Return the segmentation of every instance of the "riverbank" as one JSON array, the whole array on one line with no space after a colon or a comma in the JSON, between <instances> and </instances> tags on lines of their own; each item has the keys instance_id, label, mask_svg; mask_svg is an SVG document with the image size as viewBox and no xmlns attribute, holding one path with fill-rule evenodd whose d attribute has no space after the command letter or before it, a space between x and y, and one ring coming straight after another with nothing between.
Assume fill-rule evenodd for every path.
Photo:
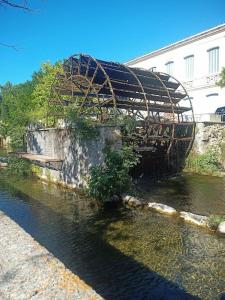
<instances>
[{"instance_id":1,"label":"riverbank","mask_svg":"<svg viewBox=\"0 0 225 300\"><path fill-rule=\"evenodd\" d=\"M13 300L22 299L43 299L47 300L54 299L68 299L102 299L95 291L69 270L56 258L36 241L18 225L12 220L0 211L0 299L9 299Z\"/></svg>"}]
</instances>

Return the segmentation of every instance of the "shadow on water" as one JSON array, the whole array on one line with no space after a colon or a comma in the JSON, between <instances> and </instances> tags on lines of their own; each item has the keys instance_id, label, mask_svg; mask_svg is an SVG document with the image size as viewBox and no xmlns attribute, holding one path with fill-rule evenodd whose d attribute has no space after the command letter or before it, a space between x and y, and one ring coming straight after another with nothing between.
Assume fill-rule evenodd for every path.
<instances>
[{"instance_id":1,"label":"shadow on water","mask_svg":"<svg viewBox=\"0 0 225 300\"><path fill-rule=\"evenodd\" d=\"M179 210L183 210L188 211L199 214L207 215L214 214L220 214L225 211L225 187L225 182L224 178L221 178L209 176L192 175L190 176L181 176L167 179L156 182L151 181L148 177L142 178L139 183L138 187L146 200L153 202L153 201L163 203L171 206Z\"/></svg>"},{"instance_id":2,"label":"shadow on water","mask_svg":"<svg viewBox=\"0 0 225 300\"><path fill-rule=\"evenodd\" d=\"M161 299L201 299L188 293L173 282L165 278L131 257L124 254L106 241L104 237L108 227L119 219L127 218L120 209L100 209L88 220L77 220L77 215L75 211L71 214L75 216L69 219L52 209L33 199L25 194L5 185L3 188L3 193L1 197L8 197L11 201L0 201L0 208L13 219L51 252L61 260L68 267L106 299L150 299L154 300Z\"/></svg>"}]
</instances>

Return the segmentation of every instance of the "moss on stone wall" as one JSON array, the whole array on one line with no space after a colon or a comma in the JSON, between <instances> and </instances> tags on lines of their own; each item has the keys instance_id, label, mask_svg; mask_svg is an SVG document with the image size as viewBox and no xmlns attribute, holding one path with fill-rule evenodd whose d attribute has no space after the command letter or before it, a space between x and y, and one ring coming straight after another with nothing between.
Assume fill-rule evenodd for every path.
<instances>
[{"instance_id":1,"label":"moss on stone wall","mask_svg":"<svg viewBox=\"0 0 225 300\"><path fill-rule=\"evenodd\" d=\"M201 174L213 175L217 176L221 176L224 171L225 167L225 128L223 123L201 123L197 125L197 128L195 140L194 147L186 161L185 171Z\"/></svg>"},{"instance_id":2,"label":"moss on stone wall","mask_svg":"<svg viewBox=\"0 0 225 300\"><path fill-rule=\"evenodd\" d=\"M200 154L196 152L192 151L188 157L186 161L186 163L184 171L186 172L190 172L199 174L208 175L221 176L223 169L221 163L219 159L218 152L214 149L212 148L207 150L204 154Z\"/></svg>"},{"instance_id":3,"label":"moss on stone wall","mask_svg":"<svg viewBox=\"0 0 225 300\"><path fill-rule=\"evenodd\" d=\"M35 176L40 177L42 173L41 169L38 165L32 164L31 167L32 172Z\"/></svg>"}]
</instances>

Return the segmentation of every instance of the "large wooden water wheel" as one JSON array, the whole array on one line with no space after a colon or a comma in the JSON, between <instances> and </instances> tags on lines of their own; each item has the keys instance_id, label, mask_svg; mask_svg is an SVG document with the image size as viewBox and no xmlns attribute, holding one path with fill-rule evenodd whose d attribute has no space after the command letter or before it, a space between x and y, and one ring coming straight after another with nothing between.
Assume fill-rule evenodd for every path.
<instances>
[{"instance_id":1,"label":"large wooden water wheel","mask_svg":"<svg viewBox=\"0 0 225 300\"><path fill-rule=\"evenodd\" d=\"M113 62L108 62L96 59L88 55L79 54L72 56L64 62L64 74L60 79L60 83L57 87L57 92L59 93L63 103L74 103L78 108L80 114L92 116L95 119L103 123L109 120L113 120L116 115L128 116L136 121L136 126L134 131L126 137L129 143L133 144L141 151L148 151L152 152L160 150L169 157L174 154L181 153L183 157L187 155L193 142L195 126L191 102L189 97L185 89L180 82L168 74L137 68L128 67L126 65Z\"/></svg>"}]
</instances>

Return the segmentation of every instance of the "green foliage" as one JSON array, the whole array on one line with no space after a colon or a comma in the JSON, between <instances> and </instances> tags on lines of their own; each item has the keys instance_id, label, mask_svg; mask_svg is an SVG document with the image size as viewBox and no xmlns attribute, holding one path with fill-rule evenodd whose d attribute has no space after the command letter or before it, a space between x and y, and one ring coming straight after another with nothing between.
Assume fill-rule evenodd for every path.
<instances>
[{"instance_id":1,"label":"green foliage","mask_svg":"<svg viewBox=\"0 0 225 300\"><path fill-rule=\"evenodd\" d=\"M4 161L5 157L6 159L8 155L6 149L4 149L0 147L0 160L2 157Z\"/></svg>"},{"instance_id":2,"label":"green foliage","mask_svg":"<svg viewBox=\"0 0 225 300\"><path fill-rule=\"evenodd\" d=\"M220 74L220 79L217 83L217 86L218 84L221 88L225 87L225 68L223 68Z\"/></svg>"},{"instance_id":3,"label":"green foliage","mask_svg":"<svg viewBox=\"0 0 225 300\"><path fill-rule=\"evenodd\" d=\"M213 149L207 151L203 154L199 154L192 152L189 156L186 161L185 171L190 171L195 173L202 174L212 175L217 172L221 171L221 166L219 161L218 159L218 155L215 150L211 150Z\"/></svg>"},{"instance_id":4,"label":"green foliage","mask_svg":"<svg viewBox=\"0 0 225 300\"><path fill-rule=\"evenodd\" d=\"M135 131L137 124L137 122L135 118L131 116L123 116L122 120L121 120L119 125L121 126L121 129L124 135L127 135Z\"/></svg>"},{"instance_id":5,"label":"green foliage","mask_svg":"<svg viewBox=\"0 0 225 300\"><path fill-rule=\"evenodd\" d=\"M31 171L34 176L40 177L42 172L41 173L41 169L40 166L33 164L31 166Z\"/></svg>"},{"instance_id":6,"label":"green foliage","mask_svg":"<svg viewBox=\"0 0 225 300\"><path fill-rule=\"evenodd\" d=\"M225 221L225 215L210 215L208 222L209 226L214 229L218 229L217 228L220 223Z\"/></svg>"},{"instance_id":7,"label":"green foliage","mask_svg":"<svg viewBox=\"0 0 225 300\"><path fill-rule=\"evenodd\" d=\"M63 73L62 64L58 63L52 66L49 62L42 65L40 70L34 74L32 80L24 83L23 84L13 85L9 82L2 86L0 95L1 99L0 106L0 135L4 137L10 136L11 144L14 149L25 149L24 141L24 137L26 133L27 126L31 123L41 123L46 126L52 126L56 123L57 119L55 116L58 112L63 113L63 109L60 105L49 104L49 100L55 97L53 88L58 82L58 75Z\"/></svg>"},{"instance_id":8,"label":"green foliage","mask_svg":"<svg viewBox=\"0 0 225 300\"><path fill-rule=\"evenodd\" d=\"M19 149L24 148L24 138L26 127L30 121L30 114L33 109L33 107L30 101L34 85L31 81L28 81L23 84L16 85L14 86L10 83L6 83L1 89L2 96L1 109L0 133L3 137L10 136L11 140L12 147Z\"/></svg>"},{"instance_id":9,"label":"green foliage","mask_svg":"<svg viewBox=\"0 0 225 300\"><path fill-rule=\"evenodd\" d=\"M7 127L5 123L1 120L0 121L0 137L6 138L7 136Z\"/></svg>"},{"instance_id":10,"label":"green foliage","mask_svg":"<svg viewBox=\"0 0 225 300\"><path fill-rule=\"evenodd\" d=\"M10 157L8 160L8 166L7 170L8 174L13 175L17 175L17 176L25 178L25 177L29 177L33 175L31 164L29 161L22 158L14 157Z\"/></svg>"},{"instance_id":11,"label":"green foliage","mask_svg":"<svg viewBox=\"0 0 225 300\"><path fill-rule=\"evenodd\" d=\"M66 113L66 118L69 123L73 133L77 137L81 139L94 139L98 137L99 135L99 130L97 126L96 127L96 122L89 117L87 116L83 116L79 115L79 113L78 108L77 108L73 106L69 106Z\"/></svg>"},{"instance_id":12,"label":"green foliage","mask_svg":"<svg viewBox=\"0 0 225 300\"><path fill-rule=\"evenodd\" d=\"M89 183L88 191L89 195L104 202L110 199L114 195L120 195L123 193L125 193L131 189L132 185L131 176L130 178L129 172L132 168L138 164L139 160L139 156L129 147L125 147L121 150L114 150L106 149L105 154L105 162L103 165L92 167L91 172L91 177Z\"/></svg>"},{"instance_id":13,"label":"green foliage","mask_svg":"<svg viewBox=\"0 0 225 300\"><path fill-rule=\"evenodd\" d=\"M31 118L35 123L40 122L47 126L54 126L57 120L56 116L60 114L63 116L63 107L59 105L51 103L51 100L58 100L59 94L58 96L53 88L59 84L59 75L63 75L63 67L61 62L57 62L54 66L49 63L44 63L41 67L40 71L33 75L34 89L32 95L32 102L35 109L32 111Z\"/></svg>"},{"instance_id":14,"label":"green foliage","mask_svg":"<svg viewBox=\"0 0 225 300\"><path fill-rule=\"evenodd\" d=\"M224 157L225 157L225 141L222 141L221 145L220 143L221 156Z\"/></svg>"}]
</instances>

